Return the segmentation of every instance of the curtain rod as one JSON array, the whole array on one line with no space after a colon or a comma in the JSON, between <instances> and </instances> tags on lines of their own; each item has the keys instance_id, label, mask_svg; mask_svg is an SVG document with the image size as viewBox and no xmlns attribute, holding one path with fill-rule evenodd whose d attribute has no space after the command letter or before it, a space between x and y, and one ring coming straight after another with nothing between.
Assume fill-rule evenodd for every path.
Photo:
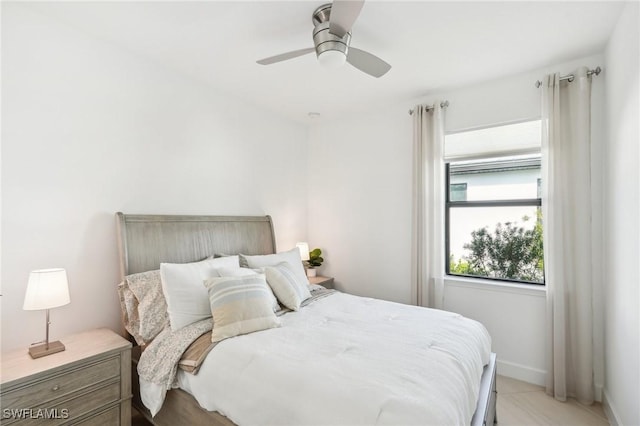
<instances>
[{"instance_id":1,"label":"curtain rod","mask_svg":"<svg viewBox=\"0 0 640 426\"><path fill-rule=\"evenodd\" d=\"M449 106L449 101L447 100L440 102L440 107L443 108L445 108ZM432 106L427 106L426 109L428 111L432 110L434 108L433 104ZM414 109L410 109L408 112L410 116L411 115L414 113Z\"/></svg>"},{"instance_id":2,"label":"curtain rod","mask_svg":"<svg viewBox=\"0 0 640 426\"><path fill-rule=\"evenodd\" d=\"M588 70L586 75L590 76L593 74L597 75L596 76L600 74L602 70L600 66L599 66L592 70ZM575 77L573 74L569 74L571 75L561 76L560 79L561 81L566 80L569 82L573 81ZM535 84L536 88L538 88L542 85L542 81L538 80L537 80Z\"/></svg>"}]
</instances>

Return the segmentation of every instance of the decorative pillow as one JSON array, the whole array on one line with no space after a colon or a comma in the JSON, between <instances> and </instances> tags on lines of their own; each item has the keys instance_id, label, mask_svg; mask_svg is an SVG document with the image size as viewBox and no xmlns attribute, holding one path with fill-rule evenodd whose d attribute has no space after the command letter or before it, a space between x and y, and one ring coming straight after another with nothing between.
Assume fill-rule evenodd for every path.
<instances>
[{"instance_id":1,"label":"decorative pillow","mask_svg":"<svg viewBox=\"0 0 640 426\"><path fill-rule=\"evenodd\" d=\"M265 280L265 276L260 274L240 277L223 277L211 278L205 281L204 286L208 291L213 322L211 341L215 343L231 337L280 326L280 322L273 311L273 305L270 296L271 292Z\"/></svg>"},{"instance_id":2,"label":"decorative pillow","mask_svg":"<svg viewBox=\"0 0 640 426\"><path fill-rule=\"evenodd\" d=\"M292 269L289 263L283 262L277 265L264 267L266 278L269 285L271 287L277 298L283 305L295 311L299 309L302 302L311 296L308 286L308 281L301 282Z\"/></svg>"},{"instance_id":3,"label":"decorative pillow","mask_svg":"<svg viewBox=\"0 0 640 426\"><path fill-rule=\"evenodd\" d=\"M252 268L260 268L268 266L274 266L286 261L291 267L297 281L308 285L308 280L306 276L300 255L299 249L297 247L288 251L275 254L265 255L253 255L251 256L239 254L240 266Z\"/></svg>"},{"instance_id":4,"label":"decorative pillow","mask_svg":"<svg viewBox=\"0 0 640 426\"><path fill-rule=\"evenodd\" d=\"M248 268L237 267L233 268L222 267L217 269L217 271L220 277L237 277L255 275L259 274L264 272L260 270L256 270ZM277 312L280 308L278 301L271 291L270 297L272 298L273 308L274 312Z\"/></svg>"},{"instance_id":5,"label":"decorative pillow","mask_svg":"<svg viewBox=\"0 0 640 426\"><path fill-rule=\"evenodd\" d=\"M118 284L118 291L120 299L122 317L122 321L126 330L131 334L139 345L144 345L144 340L140 335L139 331L140 325L140 321L138 313L138 302L130 288L129 288L126 280Z\"/></svg>"},{"instance_id":6,"label":"decorative pillow","mask_svg":"<svg viewBox=\"0 0 640 426\"><path fill-rule=\"evenodd\" d=\"M162 288L167 304L171 329L175 331L200 320L211 317L211 311L207 292L203 285L204 280L219 276L216 268L225 267L238 267L238 256L231 256L221 258L209 259L199 262L182 264L162 263L160 269L162 284Z\"/></svg>"},{"instance_id":7,"label":"decorative pillow","mask_svg":"<svg viewBox=\"0 0 640 426\"><path fill-rule=\"evenodd\" d=\"M132 333L137 342L141 345L150 343L169 323L169 317L167 311L167 305L162 290L160 270L155 270L146 272L128 275L125 279L125 281L137 301L137 310L139 321L139 326L136 334Z\"/></svg>"}]
</instances>

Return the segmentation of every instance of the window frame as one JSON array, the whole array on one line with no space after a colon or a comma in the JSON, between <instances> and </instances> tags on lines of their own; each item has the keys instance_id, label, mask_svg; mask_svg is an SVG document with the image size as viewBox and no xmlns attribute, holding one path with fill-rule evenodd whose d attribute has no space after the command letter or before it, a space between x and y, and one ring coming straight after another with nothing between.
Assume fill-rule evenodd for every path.
<instances>
[{"instance_id":1,"label":"window frame","mask_svg":"<svg viewBox=\"0 0 640 426\"><path fill-rule=\"evenodd\" d=\"M543 281L541 282L503 278L489 277L465 274L459 274L451 273L450 268L450 216L451 208L486 207L510 207L529 206L542 207L542 198L492 200L462 201L451 201L450 193L451 163L455 163L461 160L449 160L445 162L445 212L444 216L445 224L445 272L447 276L470 278L485 280L542 286L546 286L546 278L543 270ZM541 159L537 159L537 163L541 163ZM493 158L502 158L497 156Z\"/></svg>"}]
</instances>

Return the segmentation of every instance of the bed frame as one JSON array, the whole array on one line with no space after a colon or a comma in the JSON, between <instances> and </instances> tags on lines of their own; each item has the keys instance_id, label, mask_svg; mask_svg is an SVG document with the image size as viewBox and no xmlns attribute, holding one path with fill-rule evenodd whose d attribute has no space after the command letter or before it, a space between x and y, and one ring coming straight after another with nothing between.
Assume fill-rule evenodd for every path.
<instances>
[{"instance_id":1,"label":"bed frame","mask_svg":"<svg viewBox=\"0 0 640 426\"><path fill-rule=\"evenodd\" d=\"M127 215L116 212L121 279L130 274L158 269L161 262L180 263L198 261L217 253L271 254L276 252L275 238L271 216L202 216L180 215ZM191 395L180 389L168 391L161 411L152 419L150 413L141 402L137 367L140 351L139 347L134 347L132 358L132 378L133 404L136 409L155 425L168 426L179 424L233 426L233 422L218 413L204 410ZM496 422L496 355L491 353L490 363L484 368L478 401L471 426L491 425Z\"/></svg>"}]
</instances>

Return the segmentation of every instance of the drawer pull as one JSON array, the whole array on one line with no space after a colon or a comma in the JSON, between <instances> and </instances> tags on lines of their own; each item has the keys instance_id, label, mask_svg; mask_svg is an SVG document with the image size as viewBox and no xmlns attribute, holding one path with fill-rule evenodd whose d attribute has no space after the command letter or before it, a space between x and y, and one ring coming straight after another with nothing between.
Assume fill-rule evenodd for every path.
<instances>
[{"instance_id":1,"label":"drawer pull","mask_svg":"<svg viewBox=\"0 0 640 426\"><path fill-rule=\"evenodd\" d=\"M59 390L60 386L56 384L57 385L53 386L51 390L55 392L55 391Z\"/></svg>"}]
</instances>

